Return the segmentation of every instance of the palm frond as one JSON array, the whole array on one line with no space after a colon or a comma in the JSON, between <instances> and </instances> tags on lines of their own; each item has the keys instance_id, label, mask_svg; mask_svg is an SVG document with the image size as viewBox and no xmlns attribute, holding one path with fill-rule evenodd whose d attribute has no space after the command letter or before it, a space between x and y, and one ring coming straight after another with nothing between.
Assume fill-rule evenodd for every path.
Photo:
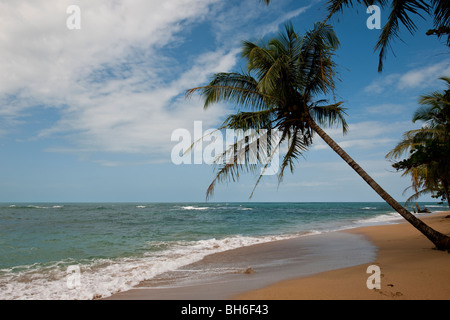
<instances>
[{"instance_id":1,"label":"palm frond","mask_svg":"<svg viewBox=\"0 0 450 320\"><path fill-rule=\"evenodd\" d=\"M392 0L391 9L388 19L382 30L374 50L380 50L379 55L379 62L378 71L381 72L383 68L383 63L386 57L387 49L391 48L391 43L395 38L399 39L400 22L412 34L417 28L417 27L410 15L415 15L424 18L420 11L422 11L428 14L429 6L424 0Z\"/></svg>"},{"instance_id":2,"label":"palm frond","mask_svg":"<svg viewBox=\"0 0 450 320\"><path fill-rule=\"evenodd\" d=\"M312 118L319 124L323 126L333 127L336 126L341 126L344 134L348 133L348 125L345 119L346 114L345 109L341 107L343 102L339 102L334 104L324 106L316 105L310 108L310 113Z\"/></svg>"},{"instance_id":3,"label":"palm frond","mask_svg":"<svg viewBox=\"0 0 450 320\"><path fill-rule=\"evenodd\" d=\"M215 163L219 164L222 163L213 180L207 189L206 195L207 201L213 194L217 183L234 181L238 180L241 172L254 173L258 169L262 167L259 179L255 185L250 197L251 198L256 187L263 175L266 169L275 155L280 143L266 137L267 131L260 131L252 130L248 136L244 134L240 137L215 159ZM264 142L265 147L261 146ZM262 140L267 139L267 141Z\"/></svg>"},{"instance_id":4,"label":"palm frond","mask_svg":"<svg viewBox=\"0 0 450 320\"><path fill-rule=\"evenodd\" d=\"M356 1L348 0L329 0L327 4L328 15L326 19L327 20L337 13L341 13L343 11L344 7L353 7L353 3L355 2L360 4L364 4L367 7L374 4L379 5L382 7L386 6L388 0L354 0Z\"/></svg>"},{"instance_id":5,"label":"palm frond","mask_svg":"<svg viewBox=\"0 0 450 320\"><path fill-rule=\"evenodd\" d=\"M304 91L309 95L314 95L320 93L326 94L330 91L334 91L335 86L334 79L336 74L335 69L336 66L332 59L333 53L340 45L339 41L331 26L323 23L315 23L313 29L307 32L303 38L301 50L300 63L300 68L303 72L299 74L300 80L304 87Z\"/></svg>"},{"instance_id":6,"label":"palm frond","mask_svg":"<svg viewBox=\"0 0 450 320\"><path fill-rule=\"evenodd\" d=\"M232 102L238 105L245 106L253 110L261 110L273 104L276 99L258 90L258 84L254 78L248 75L237 73L218 73L208 85L191 89L186 92L186 97L190 97L194 93L199 92L205 98L204 107L206 110L212 104L220 102Z\"/></svg>"},{"instance_id":7,"label":"palm frond","mask_svg":"<svg viewBox=\"0 0 450 320\"><path fill-rule=\"evenodd\" d=\"M276 61L276 57L273 56L274 52L264 46L259 46L258 44L248 41L244 41L242 49L242 57L248 60L247 69L249 72L256 71L259 79L263 73L272 66L272 64Z\"/></svg>"},{"instance_id":8,"label":"palm frond","mask_svg":"<svg viewBox=\"0 0 450 320\"><path fill-rule=\"evenodd\" d=\"M285 171L288 167L292 173L294 170L295 161L301 156L303 156L303 152L307 150L309 144L306 142L305 144L305 139L298 128L294 128L292 133L291 130L286 130L282 133L282 137L281 141L288 140L288 150L284 156L280 167L280 171L278 175L278 180L280 184L283 179Z\"/></svg>"},{"instance_id":9,"label":"palm frond","mask_svg":"<svg viewBox=\"0 0 450 320\"><path fill-rule=\"evenodd\" d=\"M299 38L293 28L292 24L288 23L285 26L285 33L280 33L278 37L271 40L265 45L260 46L251 42L244 42L244 44L242 56L248 60L248 64L247 68L249 72L254 72L259 85L258 89L269 94L273 93L280 98L286 100L289 94L283 84L292 82L295 72L294 64L297 59L297 55L299 51Z\"/></svg>"},{"instance_id":10,"label":"palm frond","mask_svg":"<svg viewBox=\"0 0 450 320\"><path fill-rule=\"evenodd\" d=\"M276 152L280 149L281 143L281 139L273 145L274 141L272 139L271 142L272 146L270 150L268 150L270 155L266 156L263 155L265 165L261 168L261 172L254 186L249 198L251 199L253 196L255 191L266 171L269 166L274 159L275 156L279 154Z\"/></svg>"},{"instance_id":11,"label":"palm frond","mask_svg":"<svg viewBox=\"0 0 450 320\"><path fill-rule=\"evenodd\" d=\"M450 1L448 0L431 0L432 7L434 8L434 15L433 22L435 27L438 28L442 26L449 26L450 24Z\"/></svg>"},{"instance_id":12,"label":"palm frond","mask_svg":"<svg viewBox=\"0 0 450 320\"><path fill-rule=\"evenodd\" d=\"M252 129L256 130L263 129L271 129L273 120L273 109L268 109L270 110L265 110L253 112L241 112L234 114L229 115L224 121L221 128L237 129L241 129L245 130Z\"/></svg>"},{"instance_id":13,"label":"palm frond","mask_svg":"<svg viewBox=\"0 0 450 320\"><path fill-rule=\"evenodd\" d=\"M407 204L413 201L417 201L420 197L426 194L429 194L433 192L434 191L428 188L425 188L416 192L408 198L407 199L405 202Z\"/></svg>"},{"instance_id":14,"label":"palm frond","mask_svg":"<svg viewBox=\"0 0 450 320\"><path fill-rule=\"evenodd\" d=\"M423 128L407 131L403 135L402 139L386 156L386 158L397 159L406 154L413 149L418 146L425 145L428 141L432 141L436 136L440 134L439 129L433 128Z\"/></svg>"},{"instance_id":15,"label":"palm frond","mask_svg":"<svg viewBox=\"0 0 450 320\"><path fill-rule=\"evenodd\" d=\"M214 178L207 190L207 199L213 195L217 183L228 181L236 181L243 172L255 172L259 167L260 173L252 192L251 197L262 178L269 168L269 163L278 165L278 159L274 162L282 143L287 143L287 149L283 155L278 176L280 183L287 168L293 171L295 163L312 143L313 130L311 126L312 119L325 126L341 125L345 134L347 127L341 102L323 106L324 101L315 101L315 96L327 94L335 88L334 80L335 74L334 52L340 45L332 26L322 23L314 23L314 28L301 36L296 33L291 23L287 23L283 32L273 39L261 44L248 41L243 42L242 56L247 62L246 73L219 73L214 76L208 85L188 90L186 97L199 92L204 100L204 109L217 102L235 103L236 112L226 117L220 129L231 129L256 132L255 136L239 139L229 146L226 151L216 157L217 170ZM280 141L268 141L265 149L262 134L259 130L275 131L281 135ZM274 132L271 137L277 136Z\"/></svg>"}]
</instances>

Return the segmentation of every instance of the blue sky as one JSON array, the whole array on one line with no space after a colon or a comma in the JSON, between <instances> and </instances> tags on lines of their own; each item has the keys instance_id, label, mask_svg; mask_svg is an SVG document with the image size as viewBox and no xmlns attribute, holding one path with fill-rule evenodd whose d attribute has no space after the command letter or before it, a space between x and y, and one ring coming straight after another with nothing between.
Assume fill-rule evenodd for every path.
<instances>
[{"instance_id":1,"label":"blue sky","mask_svg":"<svg viewBox=\"0 0 450 320\"><path fill-rule=\"evenodd\" d=\"M180 127L192 131L194 121L203 121L203 128L216 128L232 109L231 105L217 105L204 112L200 100L195 97L188 100L184 98L184 90L205 84L214 72L240 71L243 66L239 51L242 40L258 40L276 35L290 19L297 32L303 33L326 16L325 1L276 0L268 8L257 0L231 1L207 0L176 0L164 1L142 0L63 1L59 0L34 1L18 0L0 3L0 202L17 202L128 201L133 202L204 201L206 189L214 175L214 167L209 165L173 165L170 156L176 142L171 141L171 133ZM337 89L337 99L345 102L351 131L344 137L335 128L326 130L378 183L401 202L407 198L402 193L410 181L395 173L384 156L399 140L403 132L419 126L410 121L419 95L444 88L437 77L450 75L450 59L447 48L435 38L424 35L431 22L418 20L419 31L412 36L403 29L401 36L404 41L395 41L381 74L377 72L378 56L373 49L380 31L367 29L365 8L349 10L330 21L334 26L341 43L336 59L341 80ZM297 164L294 174L287 174L279 186L275 176L265 176L251 201L378 201L382 200L316 136L314 145ZM247 201L257 177L246 174L239 182L219 185L212 201ZM66 25L68 5L80 6L81 29L69 30ZM388 13L381 11L382 26Z\"/></svg>"}]
</instances>

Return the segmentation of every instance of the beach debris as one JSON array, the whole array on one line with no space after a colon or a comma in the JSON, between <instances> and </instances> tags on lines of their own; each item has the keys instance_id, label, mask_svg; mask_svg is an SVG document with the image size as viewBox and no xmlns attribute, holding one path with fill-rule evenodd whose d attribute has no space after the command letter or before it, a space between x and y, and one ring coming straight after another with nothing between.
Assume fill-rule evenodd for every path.
<instances>
[{"instance_id":1,"label":"beach debris","mask_svg":"<svg viewBox=\"0 0 450 320\"><path fill-rule=\"evenodd\" d=\"M395 287L394 286L393 284L387 284L387 286L391 287Z\"/></svg>"},{"instance_id":2,"label":"beach debris","mask_svg":"<svg viewBox=\"0 0 450 320\"><path fill-rule=\"evenodd\" d=\"M242 274L251 274L255 272L251 267L247 267L247 269L243 270L241 270L233 272L233 273Z\"/></svg>"},{"instance_id":3,"label":"beach debris","mask_svg":"<svg viewBox=\"0 0 450 320\"><path fill-rule=\"evenodd\" d=\"M448 216L445 216L445 218L450 218L450 215L446 215Z\"/></svg>"},{"instance_id":4,"label":"beach debris","mask_svg":"<svg viewBox=\"0 0 450 320\"><path fill-rule=\"evenodd\" d=\"M96 293L96 295L95 293L92 299L94 300L98 300L102 298L103 296L100 294Z\"/></svg>"},{"instance_id":5,"label":"beach debris","mask_svg":"<svg viewBox=\"0 0 450 320\"><path fill-rule=\"evenodd\" d=\"M233 273L237 273L250 274L255 273L255 269L254 271L251 267L247 267L247 269L243 270L242 269L238 271L233 272Z\"/></svg>"},{"instance_id":6,"label":"beach debris","mask_svg":"<svg viewBox=\"0 0 450 320\"><path fill-rule=\"evenodd\" d=\"M251 274L255 272L251 267L249 267L242 273L247 274Z\"/></svg>"}]
</instances>

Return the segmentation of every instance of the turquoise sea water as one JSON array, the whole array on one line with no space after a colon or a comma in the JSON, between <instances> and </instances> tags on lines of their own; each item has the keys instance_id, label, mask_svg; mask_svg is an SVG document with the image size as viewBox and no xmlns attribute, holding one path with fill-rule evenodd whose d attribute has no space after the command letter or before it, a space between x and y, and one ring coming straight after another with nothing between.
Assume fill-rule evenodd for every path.
<instances>
[{"instance_id":1,"label":"turquoise sea water","mask_svg":"<svg viewBox=\"0 0 450 320\"><path fill-rule=\"evenodd\" d=\"M96 295L107 296L130 288L143 280L150 279L163 272L170 271L199 260L209 254L253 244L374 224L395 223L402 220L386 203L54 203L28 203L0 204L0 299L91 299ZM83 285L74 289L68 285L68 278L73 275L67 272L74 266L82 273ZM423 204L432 211L444 211L447 207L431 203Z\"/></svg>"}]
</instances>

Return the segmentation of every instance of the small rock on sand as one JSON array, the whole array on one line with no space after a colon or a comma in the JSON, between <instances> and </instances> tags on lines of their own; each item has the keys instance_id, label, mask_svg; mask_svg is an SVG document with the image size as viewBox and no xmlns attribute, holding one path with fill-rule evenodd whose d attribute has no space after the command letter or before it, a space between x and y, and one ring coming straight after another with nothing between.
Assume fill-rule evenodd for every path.
<instances>
[{"instance_id":1,"label":"small rock on sand","mask_svg":"<svg viewBox=\"0 0 450 320\"><path fill-rule=\"evenodd\" d=\"M247 274L251 274L255 272L251 267L249 267L242 273Z\"/></svg>"}]
</instances>

